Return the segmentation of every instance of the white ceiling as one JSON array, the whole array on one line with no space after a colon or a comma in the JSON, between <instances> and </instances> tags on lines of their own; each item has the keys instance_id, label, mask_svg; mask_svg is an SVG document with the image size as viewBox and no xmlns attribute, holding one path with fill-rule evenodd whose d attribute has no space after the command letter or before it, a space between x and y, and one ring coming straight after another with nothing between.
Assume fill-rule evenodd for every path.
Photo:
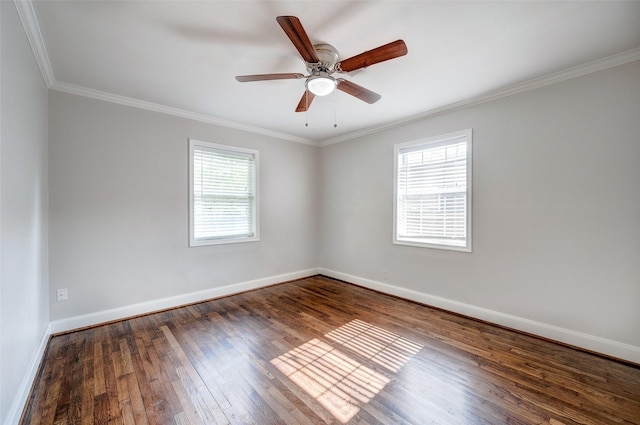
<instances>
[{"instance_id":1,"label":"white ceiling","mask_svg":"<svg viewBox=\"0 0 640 425\"><path fill-rule=\"evenodd\" d=\"M21 6L22 14L36 12L27 31L40 48L41 67L50 67L50 87L201 119L309 143L336 140L423 115L443 107L490 94L613 55L640 58L640 2L588 1L545 2L331 1L33 1L33 8ZM408 44L408 55L357 71L345 78L382 95L382 99L372 106L342 92L315 99L307 114L293 112L304 91L304 79L241 83L234 80L235 75L290 72L306 73L305 64L274 18L279 15L297 15L313 43L324 42L335 46L343 59L401 38Z\"/></svg>"}]
</instances>

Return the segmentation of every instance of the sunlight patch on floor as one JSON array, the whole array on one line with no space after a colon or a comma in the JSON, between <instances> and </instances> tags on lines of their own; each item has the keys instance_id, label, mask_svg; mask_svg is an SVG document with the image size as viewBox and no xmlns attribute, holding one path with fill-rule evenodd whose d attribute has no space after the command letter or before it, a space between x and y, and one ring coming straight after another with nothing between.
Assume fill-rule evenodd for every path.
<instances>
[{"instance_id":1,"label":"sunlight patch on floor","mask_svg":"<svg viewBox=\"0 0 640 425\"><path fill-rule=\"evenodd\" d=\"M423 346L379 327L372 325L360 320L353 320L345 325L332 331L325 335L328 338L337 342L393 372L397 372L416 354L423 348Z\"/></svg>"},{"instance_id":2,"label":"sunlight patch on floor","mask_svg":"<svg viewBox=\"0 0 640 425\"><path fill-rule=\"evenodd\" d=\"M354 417L360 409L360 405L367 403L390 382L390 378L362 364L334 346L316 338L270 361L274 366L308 394L313 397L337 419L345 424ZM420 350L422 346L388 331L359 320L355 320L324 335L329 339L392 372L396 372Z\"/></svg>"}]
</instances>

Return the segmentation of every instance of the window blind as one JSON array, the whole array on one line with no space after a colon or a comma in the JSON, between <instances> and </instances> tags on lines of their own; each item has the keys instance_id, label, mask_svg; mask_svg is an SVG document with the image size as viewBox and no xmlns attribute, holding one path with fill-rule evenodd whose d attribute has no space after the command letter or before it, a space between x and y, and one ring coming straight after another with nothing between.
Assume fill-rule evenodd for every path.
<instances>
[{"instance_id":1,"label":"window blind","mask_svg":"<svg viewBox=\"0 0 640 425\"><path fill-rule=\"evenodd\" d=\"M194 241L241 238L251 238L255 236L256 226L256 197L255 190L256 186L255 159L255 154L198 146L194 146L192 152L193 181L192 203L193 237Z\"/></svg>"},{"instance_id":2,"label":"window blind","mask_svg":"<svg viewBox=\"0 0 640 425\"><path fill-rule=\"evenodd\" d=\"M463 247L467 247L468 225L468 215L467 136L461 136L441 141L405 146L397 150L396 225L396 240L428 244L436 244Z\"/></svg>"}]
</instances>

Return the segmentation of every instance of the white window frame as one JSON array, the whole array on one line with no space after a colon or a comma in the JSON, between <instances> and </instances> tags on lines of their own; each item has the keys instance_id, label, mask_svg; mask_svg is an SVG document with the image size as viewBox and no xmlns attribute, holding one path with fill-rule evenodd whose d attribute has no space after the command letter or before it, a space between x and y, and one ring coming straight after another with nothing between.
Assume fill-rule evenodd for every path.
<instances>
[{"instance_id":1,"label":"white window frame","mask_svg":"<svg viewBox=\"0 0 640 425\"><path fill-rule=\"evenodd\" d=\"M189 247L213 245L260 241L259 225L260 221L259 217L260 211L259 192L259 152L255 150L197 140L189 139ZM254 205L253 222L251 224L253 228L253 234L249 235L222 237L200 238L195 238L195 222L194 215L195 211L194 180L194 153L196 149L204 150L215 151L227 154L242 156L252 156L254 161L253 192Z\"/></svg>"},{"instance_id":2,"label":"white window frame","mask_svg":"<svg viewBox=\"0 0 640 425\"><path fill-rule=\"evenodd\" d=\"M394 184L393 189L394 193L393 220L393 243L399 245L406 245L410 246L467 252L472 252L472 133L472 129L469 129L394 145ZM409 149L422 150L455 143L461 139L465 139L467 144L466 157L466 209L465 222L466 234L464 245L448 243L446 239L436 238L429 239L428 237L420 238L402 237L399 233L399 187L399 157L402 152Z\"/></svg>"}]
</instances>

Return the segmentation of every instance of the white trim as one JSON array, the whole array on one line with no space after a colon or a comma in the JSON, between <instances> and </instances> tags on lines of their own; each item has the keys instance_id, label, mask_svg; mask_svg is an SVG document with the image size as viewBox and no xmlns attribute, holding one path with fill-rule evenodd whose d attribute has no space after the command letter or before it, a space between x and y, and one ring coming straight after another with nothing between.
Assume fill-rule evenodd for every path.
<instances>
[{"instance_id":1,"label":"white trim","mask_svg":"<svg viewBox=\"0 0 640 425\"><path fill-rule=\"evenodd\" d=\"M26 372L18 389L9 410L5 420L4 425L17 425L19 422L30 393L33 384L38 373L41 361L43 359L51 333L51 324L49 323L45 328L44 332L36 349L33 353Z\"/></svg>"},{"instance_id":2,"label":"white trim","mask_svg":"<svg viewBox=\"0 0 640 425\"><path fill-rule=\"evenodd\" d=\"M55 81L49 88L58 91L113 103L137 108L193 120L262 135L279 139L280 140L286 140L309 145L316 146L319 143L313 140L275 131L237 122L214 117L209 115L193 112L160 104L140 100L80 86L72 84L64 83Z\"/></svg>"},{"instance_id":3,"label":"white trim","mask_svg":"<svg viewBox=\"0 0 640 425\"><path fill-rule=\"evenodd\" d=\"M49 339L52 334L69 331L81 328L154 312L221 297L232 295L246 291L260 288L317 275L320 270L312 268L229 285L152 301L145 302L89 314L63 319L51 322L46 326L37 348L33 353L30 363L14 398L3 425L18 425L20 419L46 350Z\"/></svg>"},{"instance_id":4,"label":"white trim","mask_svg":"<svg viewBox=\"0 0 640 425\"><path fill-rule=\"evenodd\" d=\"M50 88L54 84L55 79L48 55L33 7L32 1L14 0L14 4L23 26L28 40L34 55L36 61L46 85Z\"/></svg>"},{"instance_id":5,"label":"white trim","mask_svg":"<svg viewBox=\"0 0 640 425\"><path fill-rule=\"evenodd\" d=\"M310 269L293 272L252 280L180 295L139 303L102 311L58 320L51 322L51 334L59 333L127 318L139 315L146 314L221 297L232 295L281 283L313 276L319 274L318 269Z\"/></svg>"},{"instance_id":6,"label":"white trim","mask_svg":"<svg viewBox=\"0 0 640 425\"><path fill-rule=\"evenodd\" d=\"M50 89L119 104L181 117L267 136L314 146L325 146L376 133L427 118L492 101L552 84L635 61L640 59L640 47L629 50L541 77L437 108L383 125L368 128L321 141L301 137L273 131L250 125L222 119L211 116L104 92L71 84L56 81L37 21L31 0L14 0L17 9L37 62L46 84Z\"/></svg>"},{"instance_id":7,"label":"white trim","mask_svg":"<svg viewBox=\"0 0 640 425\"><path fill-rule=\"evenodd\" d=\"M360 277L320 267L319 274L338 279L391 295L439 308L456 313L510 328L581 348L594 352L640 364L640 347L544 323L456 301L450 299Z\"/></svg>"},{"instance_id":8,"label":"white trim","mask_svg":"<svg viewBox=\"0 0 640 425\"><path fill-rule=\"evenodd\" d=\"M259 150L257 150L199 140L190 138L188 141L189 150L188 155L188 171L189 191L188 195L189 203L188 207L189 215L188 219L189 247L193 247L236 243L255 242L260 241L260 170ZM231 153L237 156L250 157L253 159L254 174L253 179L254 184L253 191L254 199L253 210L253 235L232 238L228 237L223 237L216 239L195 239L194 206L194 151L197 146L206 150L212 150Z\"/></svg>"},{"instance_id":9,"label":"white trim","mask_svg":"<svg viewBox=\"0 0 640 425\"><path fill-rule=\"evenodd\" d=\"M570 68L520 83L509 86L474 97L423 112L419 114L382 125L368 128L332 138L323 141L318 145L326 146L373 134L440 115L475 106L560 82L589 74L635 61L640 59L640 47L626 51Z\"/></svg>"},{"instance_id":10,"label":"white trim","mask_svg":"<svg viewBox=\"0 0 640 425\"><path fill-rule=\"evenodd\" d=\"M392 244L453 251L472 253L472 224L473 208L472 195L473 191L472 186L473 179L472 178L473 148L472 138L473 133L472 129L467 129L440 135L427 137L394 145L393 168L393 227ZM403 148L414 147L421 150L433 146L440 144L446 144L451 141L464 138L467 146L466 157L466 182L467 210L465 219L467 232L464 246L458 246L449 244L433 242L424 242L416 240L398 238L398 158Z\"/></svg>"},{"instance_id":11,"label":"white trim","mask_svg":"<svg viewBox=\"0 0 640 425\"><path fill-rule=\"evenodd\" d=\"M119 95L76 85L57 81L55 77L33 6L31 0L13 0L35 58L45 83L49 89L103 101L137 108L221 126L231 128L275 138L314 146L318 146L318 142L314 140L274 131L250 125L214 117L208 115Z\"/></svg>"},{"instance_id":12,"label":"white trim","mask_svg":"<svg viewBox=\"0 0 640 425\"><path fill-rule=\"evenodd\" d=\"M436 307L482 320L540 336L589 350L640 364L640 347L635 346L555 326L515 316L404 288L324 268L313 268L205 290L98 312L54 321L47 325L37 349L33 354L28 371L25 375L3 425L17 425L37 374L41 360L44 355L50 335L148 313L234 294L320 274L355 284L384 293Z\"/></svg>"}]
</instances>

